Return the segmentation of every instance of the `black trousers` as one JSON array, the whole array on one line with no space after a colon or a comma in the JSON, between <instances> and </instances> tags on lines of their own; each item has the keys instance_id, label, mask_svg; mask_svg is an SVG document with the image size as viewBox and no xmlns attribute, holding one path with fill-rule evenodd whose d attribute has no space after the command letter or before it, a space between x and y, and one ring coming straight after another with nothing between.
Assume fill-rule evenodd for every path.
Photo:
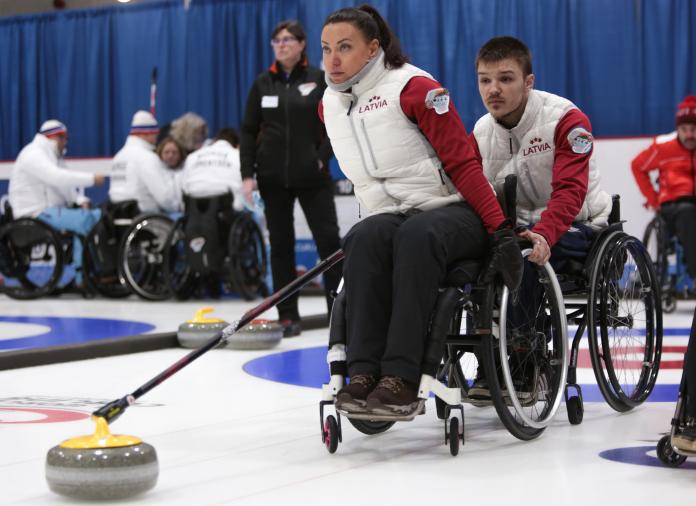
<instances>
[{"instance_id":1,"label":"black trousers","mask_svg":"<svg viewBox=\"0 0 696 506\"><path fill-rule=\"evenodd\" d=\"M270 238L271 254L271 263L274 291L276 291L294 280L296 276L294 213L295 200L298 199L316 244L320 258L324 259L340 248L339 230L332 184L328 183L320 186L305 188L287 188L281 185L262 184L258 187L265 204L265 215ZM296 294L277 305L279 319L299 320L298 295ZM338 264L324 274L324 284L327 296L327 305L330 313L332 299L329 294L337 288L341 278L341 268Z\"/></svg>"},{"instance_id":2,"label":"black trousers","mask_svg":"<svg viewBox=\"0 0 696 506\"><path fill-rule=\"evenodd\" d=\"M695 312L686 353L685 355L684 372L686 379L686 402L685 411L687 416L696 417L696 312Z\"/></svg>"},{"instance_id":3,"label":"black trousers","mask_svg":"<svg viewBox=\"0 0 696 506\"><path fill-rule=\"evenodd\" d=\"M694 233L694 224L696 224L696 200L691 199L689 200L680 200L663 204L660 209L661 214L666 221L670 235L676 235L682 245L688 273L692 278L696 278L696 233Z\"/></svg>"},{"instance_id":4,"label":"black trousers","mask_svg":"<svg viewBox=\"0 0 696 506\"><path fill-rule=\"evenodd\" d=\"M345 237L343 246L346 256L343 268L346 297L346 322L347 362L349 374L395 375L413 383L419 383L428 323L436 301L438 287L443 283L449 263L462 258L477 259L484 257L488 247L487 233L478 215L465 202L423 212L408 217L402 214L380 214L369 217L355 225Z\"/></svg>"}]
</instances>

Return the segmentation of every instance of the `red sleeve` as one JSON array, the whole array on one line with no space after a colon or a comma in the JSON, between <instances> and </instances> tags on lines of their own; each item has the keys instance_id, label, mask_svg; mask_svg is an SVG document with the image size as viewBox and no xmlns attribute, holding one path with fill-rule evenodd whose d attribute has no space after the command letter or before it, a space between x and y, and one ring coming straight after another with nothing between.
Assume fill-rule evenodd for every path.
<instances>
[{"instance_id":1,"label":"red sleeve","mask_svg":"<svg viewBox=\"0 0 696 506\"><path fill-rule=\"evenodd\" d=\"M649 173L653 170L658 169L656 162L656 158L658 154L658 145L653 142L650 147L644 150L640 153L632 160L631 165L632 172L641 192L647 199L647 204L649 207L658 208L658 195L651 181Z\"/></svg>"},{"instance_id":2,"label":"red sleeve","mask_svg":"<svg viewBox=\"0 0 696 506\"><path fill-rule=\"evenodd\" d=\"M441 162L445 171L459 192L478 214L489 232L494 232L504 220L504 216L493 190L483 173L482 166L473 149L464 126L454 105L450 102L448 111L443 114L436 113L434 109L426 107L425 99L429 91L443 87L437 82L425 77L413 77L402 91L400 98L401 107L407 117L414 121L432 146Z\"/></svg>"},{"instance_id":3,"label":"red sleeve","mask_svg":"<svg viewBox=\"0 0 696 506\"><path fill-rule=\"evenodd\" d=\"M568 231L582 207L588 190L589 172L589 163L593 147L582 153L575 152L569 138L571 133L577 128L583 129L591 135L591 124L586 115L577 109L572 109L563 116L556 127L554 138L555 149L551 183L552 191L546 210L541 214L540 221L533 227L533 231L544 236L550 246L554 245L561 236Z\"/></svg>"},{"instance_id":4,"label":"red sleeve","mask_svg":"<svg viewBox=\"0 0 696 506\"><path fill-rule=\"evenodd\" d=\"M318 114L321 122L324 123L323 106L323 99L321 99L318 104Z\"/></svg>"}]
</instances>

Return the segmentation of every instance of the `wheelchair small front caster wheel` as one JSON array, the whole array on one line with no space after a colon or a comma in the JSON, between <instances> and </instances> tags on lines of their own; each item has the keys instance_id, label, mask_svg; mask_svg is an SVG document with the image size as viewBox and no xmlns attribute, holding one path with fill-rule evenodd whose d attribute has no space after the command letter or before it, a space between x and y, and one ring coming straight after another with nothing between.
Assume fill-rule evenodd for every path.
<instances>
[{"instance_id":1,"label":"wheelchair small front caster wheel","mask_svg":"<svg viewBox=\"0 0 696 506\"><path fill-rule=\"evenodd\" d=\"M668 314L674 312L676 308L677 302L676 304L676 299L675 297L668 296L663 298L662 302L663 312Z\"/></svg>"},{"instance_id":2,"label":"wheelchair small front caster wheel","mask_svg":"<svg viewBox=\"0 0 696 506\"><path fill-rule=\"evenodd\" d=\"M584 414L584 407L582 402L578 396L573 396L568 399L566 403L568 418L570 424L574 425L578 425L582 422Z\"/></svg>"},{"instance_id":3,"label":"wheelchair small front caster wheel","mask_svg":"<svg viewBox=\"0 0 696 506\"><path fill-rule=\"evenodd\" d=\"M454 417L449 420L449 432L448 439L450 452L452 456L456 456L459 452L460 445L459 424L458 418Z\"/></svg>"},{"instance_id":4,"label":"wheelchair small front caster wheel","mask_svg":"<svg viewBox=\"0 0 696 506\"><path fill-rule=\"evenodd\" d=\"M680 467L686 460L686 456L676 453L671 443L671 436L667 435L662 437L659 441L657 447L657 454L660 461L670 467Z\"/></svg>"},{"instance_id":5,"label":"wheelchair small front caster wheel","mask_svg":"<svg viewBox=\"0 0 696 506\"><path fill-rule=\"evenodd\" d=\"M323 432L322 436L322 440L327 448L328 452L332 454L336 452L338 446L339 440L339 433L338 424L335 417L333 415L329 415L325 420Z\"/></svg>"}]
</instances>

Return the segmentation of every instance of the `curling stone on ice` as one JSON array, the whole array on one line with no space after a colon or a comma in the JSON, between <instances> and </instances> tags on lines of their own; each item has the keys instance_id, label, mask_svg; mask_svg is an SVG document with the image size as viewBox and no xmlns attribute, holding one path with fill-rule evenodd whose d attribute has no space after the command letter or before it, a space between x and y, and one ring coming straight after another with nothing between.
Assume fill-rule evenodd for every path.
<instances>
[{"instance_id":1,"label":"curling stone on ice","mask_svg":"<svg viewBox=\"0 0 696 506\"><path fill-rule=\"evenodd\" d=\"M186 348L198 348L213 337L220 331L229 325L226 321L215 318L207 318L205 315L215 310L209 306L198 310L195 315L193 320L189 320L181 324L178 329L177 338L180 346Z\"/></svg>"},{"instance_id":2,"label":"curling stone on ice","mask_svg":"<svg viewBox=\"0 0 696 506\"><path fill-rule=\"evenodd\" d=\"M272 348L279 344L283 337L283 326L276 321L260 319L255 319L235 333L230 336L226 347L231 349L256 350L267 349Z\"/></svg>"},{"instance_id":3,"label":"curling stone on ice","mask_svg":"<svg viewBox=\"0 0 696 506\"><path fill-rule=\"evenodd\" d=\"M45 470L48 486L55 493L74 498L93 500L111 500L127 498L144 492L154 487L157 481L159 471L157 457L154 447L133 436L111 435L106 419L99 417L92 417L96 424L96 430L93 435L81 436L66 440L48 451Z\"/></svg>"}]
</instances>

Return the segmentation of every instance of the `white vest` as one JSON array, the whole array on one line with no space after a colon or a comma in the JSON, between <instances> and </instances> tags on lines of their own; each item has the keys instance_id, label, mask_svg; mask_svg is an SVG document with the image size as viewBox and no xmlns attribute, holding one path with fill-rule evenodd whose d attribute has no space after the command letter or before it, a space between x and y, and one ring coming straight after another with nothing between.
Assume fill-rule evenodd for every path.
<instances>
[{"instance_id":1,"label":"white vest","mask_svg":"<svg viewBox=\"0 0 696 506\"><path fill-rule=\"evenodd\" d=\"M497 191L501 192L505 176L516 173L518 179L517 204L518 224L528 225L538 222L550 199L552 190L551 182L555 151L554 136L558 122L569 111L577 107L567 99L543 91L531 90L522 118L517 126L509 130L502 126L489 113L477 121L473 131L482 157L484 173ZM606 226L612 203L611 196L599 188L600 177L593 154L589 163L589 178L587 195L582 207L575 220L597 228Z\"/></svg>"},{"instance_id":2,"label":"white vest","mask_svg":"<svg viewBox=\"0 0 696 506\"><path fill-rule=\"evenodd\" d=\"M445 173L433 148L414 123L404 114L400 104L401 92L411 78L418 76L432 77L425 72L409 64L397 69L385 69L382 57L362 80L353 86L350 92L343 93L327 88L323 97L324 119L333 150L343 173L353 182L356 198L372 213L396 213L415 208L427 210L463 200Z\"/></svg>"}]
</instances>

